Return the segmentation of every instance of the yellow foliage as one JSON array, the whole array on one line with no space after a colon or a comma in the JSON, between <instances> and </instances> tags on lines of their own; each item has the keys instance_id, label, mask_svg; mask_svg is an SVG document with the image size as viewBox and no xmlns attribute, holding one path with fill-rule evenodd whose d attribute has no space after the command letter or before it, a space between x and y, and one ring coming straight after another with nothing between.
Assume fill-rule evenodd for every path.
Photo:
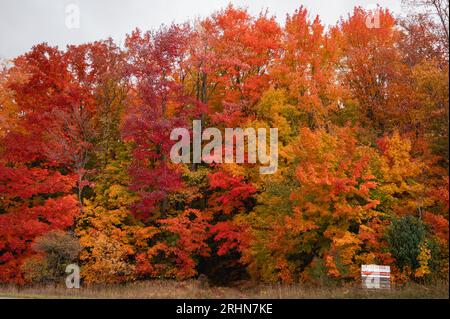
<instances>
[{"instance_id":1,"label":"yellow foliage","mask_svg":"<svg viewBox=\"0 0 450 319\"><path fill-rule=\"evenodd\" d=\"M133 279L135 270L133 265L127 262L128 255L133 251L125 244L102 232L98 232L92 231L92 237L82 237L80 240L80 244L85 248L90 248L86 250L83 250L80 256L80 261L86 262L81 269L81 274L86 283L115 283L127 280Z\"/></svg>"},{"instance_id":2,"label":"yellow foliage","mask_svg":"<svg viewBox=\"0 0 450 319\"><path fill-rule=\"evenodd\" d=\"M419 246L420 252L417 258L418 261L420 266L419 267L415 272L415 276L421 278L431 273L431 271L429 267L429 262L431 259L431 251L426 243L424 243Z\"/></svg>"},{"instance_id":3,"label":"yellow foliage","mask_svg":"<svg viewBox=\"0 0 450 319\"><path fill-rule=\"evenodd\" d=\"M413 159L411 155L411 145L410 140L402 139L396 131L392 137L387 139L387 143L386 148L383 153L380 160L380 168L383 178L383 183L378 189L387 196L389 208L398 214L410 214L415 212L426 203L423 195L427 192L424 184L419 183L418 179L424 168L424 163Z\"/></svg>"}]
</instances>

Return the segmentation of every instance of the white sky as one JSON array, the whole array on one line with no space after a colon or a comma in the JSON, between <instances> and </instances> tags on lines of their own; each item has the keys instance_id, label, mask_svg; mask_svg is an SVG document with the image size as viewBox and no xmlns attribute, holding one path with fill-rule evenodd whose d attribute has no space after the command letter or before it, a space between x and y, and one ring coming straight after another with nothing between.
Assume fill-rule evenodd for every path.
<instances>
[{"instance_id":1,"label":"white sky","mask_svg":"<svg viewBox=\"0 0 450 319\"><path fill-rule=\"evenodd\" d=\"M391 10L397 14L401 13L401 0L304 0L300 1L292 0L184 0L36 0L0 0L0 58L12 58L27 51L35 44L44 42L64 48L68 44L78 44L106 38L110 36L120 44L122 44L126 34L138 27L143 30L153 29L164 23L181 22L198 17L204 17L215 11L226 7L229 2L240 7L247 7L252 14L257 14L262 10L268 8L270 13L276 16L278 21L283 25L286 13L291 13L302 5L309 9L312 16L319 15L325 25L335 24L341 16L345 17L352 11L354 6L361 6L365 8L378 4ZM80 11L80 28L66 28L66 20L68 15L65 10L68 4L76 4Z\"/></svg>"}]
</instances>

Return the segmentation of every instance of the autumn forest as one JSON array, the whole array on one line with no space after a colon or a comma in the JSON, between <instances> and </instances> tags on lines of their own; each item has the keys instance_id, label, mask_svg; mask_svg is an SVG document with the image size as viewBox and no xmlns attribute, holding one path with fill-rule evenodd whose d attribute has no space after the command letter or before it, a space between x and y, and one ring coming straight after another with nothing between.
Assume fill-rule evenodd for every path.
<instances>
[{"instance_id":1,"label":"autumn forest","mask_svg":"<svg viewBox=\"0 0 450 319\"><path fill-rule=\"evenodd\" d=\"M358 7L333 26L326 26L302 6L281 23L268 11L254 16L246 9L230 5L204 18L180 24L164 25L152 31L132 29L121 46L110 39L60 48L40 43L0 67L0 283L19 285L64 282L66 265L80 265L82 285L125 283L157 279L184 280L202 276L215 285L225 285L233 282L333 284L359 282L362 264L390 265L393 284L449 279L449 179L448 174L449 64L448 15L431 4L437 1L406 1L409 13L399 16L382 7L376 10L376 23L367 25L374 13ZM193 120L201 120L204 127L229 128L278 128L278 170L273 174L260 174L258 163L172 163L169 154L174 142L169 137L174 127L192 128Z\"/></svg>"}]
</instances>

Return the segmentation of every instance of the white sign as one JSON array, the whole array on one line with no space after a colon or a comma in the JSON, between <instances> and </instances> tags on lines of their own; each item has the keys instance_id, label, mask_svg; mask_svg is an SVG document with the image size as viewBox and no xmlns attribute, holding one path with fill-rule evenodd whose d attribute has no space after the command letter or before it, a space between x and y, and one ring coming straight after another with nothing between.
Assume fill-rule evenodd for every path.
<instances>
[{"instance_id":1,"label":"white sign","mask_svg":"<svg viewBox=\"0 0 450 319\"><path fill-rule=\"evenodd\" d=\"M361 271L362 287L368 289L390 289L390 266L376 265L361 265Z\"/></svg>"}]
</instances>

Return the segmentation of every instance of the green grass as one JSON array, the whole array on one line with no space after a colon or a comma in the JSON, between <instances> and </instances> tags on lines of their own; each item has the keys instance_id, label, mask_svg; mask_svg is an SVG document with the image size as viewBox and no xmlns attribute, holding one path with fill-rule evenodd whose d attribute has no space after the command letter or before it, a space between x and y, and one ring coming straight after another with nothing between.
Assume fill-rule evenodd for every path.
<instances>
[{"instance_id":1,"label":"green grass","mask_svg":"<svg viewBox=\"0 0 450 319\"><path fill-rule=\"evenodd\" d=\"M100 298L173 298L177 299L204 298L208 299L221 298L237 298L241 299L252 298L263 298L276 299L280 298L303 299L343 299L352 298L363 299L367 298L410 299L430 298L449 299L449 289L448 282L442 281L427 285L422 285L411 283L402 287L394 288L387 290L365 290L357 286L333 287L315 287L300 285L263 285L239 287L203 287L195 280L181 282L157 280L154 281L139 282L123 285L95 286L82 287L78 289L68 289L63 286L33 286L29 287L5 286L0 286L0 297L15 298L87 298L91 299Z\"/></svg>"}]
</instances>

